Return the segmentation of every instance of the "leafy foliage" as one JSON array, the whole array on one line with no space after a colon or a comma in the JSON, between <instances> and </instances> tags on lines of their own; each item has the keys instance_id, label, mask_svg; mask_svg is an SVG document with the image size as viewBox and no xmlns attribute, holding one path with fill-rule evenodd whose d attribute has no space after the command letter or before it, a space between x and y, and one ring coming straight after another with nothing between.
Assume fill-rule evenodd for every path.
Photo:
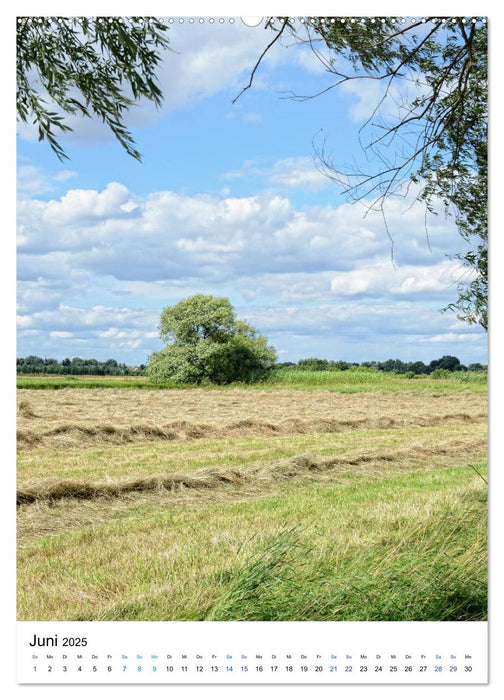
<instances>
[{"instance_id":1,"label":"leafy foliage","mask_svg":"<svg viewBox=\"0 0 504 700\"><path fill-rule=\"evenodd\" d=\"M152 382L161 383L168 381L183 384L199 384L205 381L217 384L225 384L236 381L248 382L263 378L272 367L276 359L275 351L268 343L265 337L258 334L256 330L248 324L236 318L234 311L228 299L198 294L183 300L173 306L165 308L161 314L160 337L168 343L162 351L152 353L146 370Z\"/></svg>"},{"instance_id":2,"label":"leafy foliage","mask_svg":"<svg viewBox=\"0 0 504 700\"><path fill-rule=\"evenodd\" d=\"M17 358L17 373L22 374L67 375L83 375L100 376L111 375L124 376L142 374L144 369L144 364L137 367L130 367L113 359L109 359L104 362L93 359L84 359L77 357L71 358L65 358L60 362L53 358L43 358L33 355L22 358Z\"/></svg>"},{"instance_id":3,"label":"leafy foliage","mask_svg":"<svg viewBox=\"0 0 504 700\"><path fill-rule=\"evenodd\" d=\"M64 114L98 117L110 128L117 139L130 155L139 160L141 156L130 133L124 123L124 113L142 96L161 106L162 93L156 81L155 72L160 62L160 50L168 47L166 28L161 20L151 17L95 17L32 17L18 19L17 34L17 120L38 124L39 140L46 140L60 160L67 157L54 132L64 133L73 130L64 121Z\"/></svg>"}]
</instances>

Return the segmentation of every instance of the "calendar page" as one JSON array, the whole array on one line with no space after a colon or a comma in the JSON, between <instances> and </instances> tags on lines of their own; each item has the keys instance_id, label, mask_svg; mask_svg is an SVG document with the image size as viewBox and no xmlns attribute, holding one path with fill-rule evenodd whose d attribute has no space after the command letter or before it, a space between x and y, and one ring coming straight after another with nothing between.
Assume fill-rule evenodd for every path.
<instances>
[{"instance_id":1,"label":"calendar page","mask_svg":"<svg viewBox=\"0 0 504 700\"><path fill-rule=\"evenodd\" d=\"M422 685L486 687L488 681L487 337L488 332L488 17L478 14L378 14L337 15L302 11L258 16L163 11L148 16L136 5L121 11L16 13L17 204L16 585L17 682L20 687L53 685Z\"/></svg>"}]
</instances>

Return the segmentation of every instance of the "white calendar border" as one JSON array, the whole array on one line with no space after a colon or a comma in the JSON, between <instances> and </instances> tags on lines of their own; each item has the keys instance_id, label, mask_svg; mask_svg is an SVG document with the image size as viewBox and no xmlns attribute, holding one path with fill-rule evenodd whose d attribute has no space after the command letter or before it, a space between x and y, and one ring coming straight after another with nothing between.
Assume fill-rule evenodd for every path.
<instances>
[{"instance_id":1,"label":"white calendar border","mask_svg":"<svg viewBox=\"0 0 504 700\"><path fill-rule=\"evenodd\" d=\"M12 468L15 458L15 448L12 437L15 433L14 405L15 378L12 370L12 377L4 378L4 409L8 414L2 423L2 453L5 478L3 493L2 523L5 539L4 556L8 562L3 579L2 633L0 651L3 672L2 685L10 697L23 698L37 694L37 698L67 697L69 692L75 697L88 697L92 686L18 686L15 680L15 641L17 625L15 619L15 509L12 505L15 480ZM498 495L504 494L503 479L498 468L501 444L497 441L499 430L500 390L504 385L504 376L498 366L501 332L496 308L491 306L490 361L491 370L490 413L491 440L490 499L490 613L489 617L490 657L490 684L477 687L477 696L498 697L503 691L504 664L499 652L504 647L502 630L504 623L502 596L497 595L502 572L497 532L502 532L502 509ZM14 203L15 199L15 141L12 135L13 115L4 113L2 122L4 138L4 164L9 184L4 187L6 207L1 283L5 302L3 319L10 331L1 349L2 367L14 367L15 343L12 332L14 315L14 247L11 238L15 222ZM252 3L215 2L208 4L189 2L178 5L159 1L143 3L141 12L154 15L179 14L183 16L208 15L208 11L225 16L331 14L335 11L333 3L312 1L308 3L274 1L266 4L263 0ZM19 14L129 14L138 13L138 3L127 0L123 2L71 3L58 2L20 2L3 13L1 26L5 92L13 96L13 18ZM317 693L317 697L361 698L364 692L372 692L374 698L404 697L405 692L411 697L438 697L475 698L475 686L418 686L388 685L383 687L342 686L319 686L309 691ZM504 42L498 40L498 32L503 23L502 10L489 2L444 2L441 11L443 15L488 15L490 19L492 66L503 65L502 49ZM440 13L440 4L429 1L412 4L387 1L381 2L354 2L351 7L353 15L419 15ZM492 261L504 259L504 254L499 236L496 207L492 205L499 197L499 177L494 162L491 170L491 222L495 223L496 235L494 240L491 233L491 297L498 300L501 290L497 265ZM261 695L294 698L306 697L306 686L260 686ZM496 125L502 122L497 92L491 90L492 119L495 116L495 128L491 128L492 153L502 153L502 138ZM168 690L166 686L150 686L148 692L157 696L183 698L193 696L196 686L187 685ZM237 686L204 686L205 698L236 697ZM138 697L137 686L107 686L108 697ZM254 686L239 686L240 698L257 697L258 688ZM491 82L496 88L498 75L491 75Z\"/></svg>"}]
</instances>

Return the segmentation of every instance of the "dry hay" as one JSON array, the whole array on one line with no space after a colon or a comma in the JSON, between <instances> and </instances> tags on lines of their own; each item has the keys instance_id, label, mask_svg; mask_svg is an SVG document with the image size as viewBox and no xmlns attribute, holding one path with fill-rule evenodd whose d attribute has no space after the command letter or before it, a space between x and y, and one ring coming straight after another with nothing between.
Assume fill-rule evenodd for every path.
<instances>
[{"instance_id":1,"label":"dry hay","mask_svg":"<svg viewBox=\"0 0 504 700\"><path fill-rule=\"evenodd\" d=\"M21 530L27 536L41 530L53 531L57 512L65 528L70 528L128 507L132 499L178 507L247 498L259 498L268 493L280 492L290 484L314 480L336 483L357 477L379 478L393 472L403 473L411 469L436 469L484 461L486 442L484 437L469 435L458 439L447 430L445 439L432 445L422 428L468 424L486 424L486 396L474 394L432 395L408 394L339 394L323 390L311 391L236 389L223 391L191 390L154 391L99 389L65 389L59 391L19 390L18 401L28 403L18 416L18 446L20 450L82 448L83 455L96 444L128 445L137 442L192 440L204 438L276 437L284 435L334 433L366 429L387 430L418 428L418 440L396 448L381 448L376 444L329 456L302 453L288 458L268 460L259 458L246 466L228 465L184 473L180 470L104 480L52 479L24 481L17 492Z\"/></svg>"},{"instance_id":2,"label":"dry hay","mask_svg":"<svg viewBox=\"0 0 504 700\"><path fill-rule=\"evenodd\" d=\"M200 490L215 489L229 486L238 487L245 485L259 490L263 489L266 482L277 482L341 469L352 475L365 471L367 466L372 465L370 475L382 466L400 469L412 464L431 466L433 461L446 456L452 458L483 449L487 443L484 438L453 439L430 447L423 442L402 449L374 450L363 450L327 458L313 455L301 455L267 464L251 466L245 470L235 467L220 469L205 469L189 474L163 474L120 481L90 482L69 479L46 481L21 487L17 492L17 506L42 501L55 501L68 498L85 500L106 497L118 497L131 492Z\"/></svg>"},{"instance_id":3,"label":"dry hay","mask_svg":"<svg viewBox=\"0 0 504 700\"><path fill-rule=\"evenodd\" d=\"M58 448L105 443L114 444L181 439L270 436L309 433L327 433L366 429L389 429L485 422L487 417L486 396L476 394L434 395L407 394L340 394L323 390L306 392L287 390L262 390L240 389L213 391L203 389L156 391L101 389L95 390L70 388L58 391L22 390L18 392L21 405L29 405L29 413L19 410L17 439L19 449L47 446Z\"/></svg>"}]
</instances>

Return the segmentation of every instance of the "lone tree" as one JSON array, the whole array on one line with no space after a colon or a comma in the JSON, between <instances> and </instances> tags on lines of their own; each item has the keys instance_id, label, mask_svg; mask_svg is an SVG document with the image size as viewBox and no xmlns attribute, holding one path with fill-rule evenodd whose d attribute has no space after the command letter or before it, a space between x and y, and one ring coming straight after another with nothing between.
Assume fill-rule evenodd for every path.
<instances>
[{"instance_id":1,"label":"lone tree","mask_svg":"<svg viewBox=\"0 0 504 700\"><path fill-rule=\"evenodd\" d=\"M152 17L20 17L17 21L17 117L20 122L37 124L40 141L46 139L60 160L67 157L55 134L73 131L64 121L64 115L77 115L100 118L111 130L128 154L140 161L141 156L135 147L135 143L124 122L124 113L142 96L161 106L163 95L156 82L155 73L161 59L160 50L168 48L167 28L160 19Z\"/></svg>"},{"instance_id":2,"label":"lone tree","mask_svg":"<svg viewBox=\"0 0 504 700\"><path fill-rule=\"evenodd\" d=\"M276 352L264 336L258 334L252 326L236 318L233 308L228 299L198 294L187 298L163 310L159 328L161 339L167 343L164 349L151 354L147 368L147 373L152 382L163 383L168 381L181 384L199 384L203 382L226 384L233 382L251 382L265 377L276 361Z\"/></svg>"},{"instance_id":3,"label":"lone tree","mask_svg":"<svg viewBox=\"0 0 504 700\"><path fill-rule=\"evenodd\" d=\"M487 328L488 267L487 262L487 123L488 118L487 63L487 25L481 18L455 18L427 17L416 20L389 18L282 17L268 19L266 26L273 30L274 36L252 69L249 82L235 99L252 86L254 77L265 55L276 42L282 43L288 36L289 42L309 46L329 75L327 88L315 94L289 94L292 99L300 101L309 100L356 80L382 85L381 97L358 134L367 163L364 168L347 168L332 157L328 138L320 133L313 141L315 161L321 172L338 184L351 200L365 202L370 209L381 211L387 229L385 205L390 196L405 196L413 183L417 186L417 198L425 203L428 211L434 212L439 202L443 204L447 215L452 216L461 236L469 245L469 251L455 256L467 270L458 283L458 299L447 307L457 312L460 319Z\"/></svg>"}]
</instances>

